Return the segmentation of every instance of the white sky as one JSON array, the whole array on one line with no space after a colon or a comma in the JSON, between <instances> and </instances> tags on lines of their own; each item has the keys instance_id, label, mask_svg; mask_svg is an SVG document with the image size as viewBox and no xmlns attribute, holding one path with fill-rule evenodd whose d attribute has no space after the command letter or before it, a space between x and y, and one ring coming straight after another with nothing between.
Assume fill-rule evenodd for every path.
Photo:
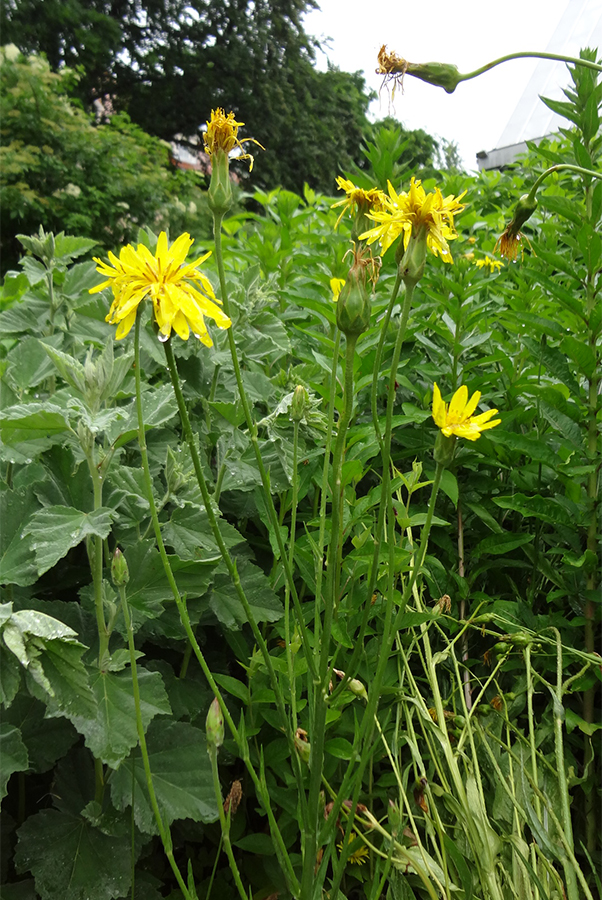
<instances>
[{"instance_id":1,"label":"white sky","mask_svg":"<svg viewBox=\"0 0 602 900\"><path fill-rule=\"evenodd\" d=\"M368 87L379 90L381 78L375 74L378 50L383 43L400 56L416 63L435 61L453 63L465 74L500 56L516 51L545 51L570 0L404 0L318 0L322 9L309 13L305 19L306 31L318 38L333 38L326 52L333 64L348 72L363 70ZM495 148L538 62L529 59L511 61L470 81L461 83L452 95L406 75L404 94L397 90L391 113L409 129L422 128L431 134L456 142L467 171L476 170L476 152ZM386 88L370 108L371 118L384 118L390 109ZM326 69L326 57L318 60L318 68ZM589 0L590 5L598 6L598 0Z\"/></svg>"}]
</instances>

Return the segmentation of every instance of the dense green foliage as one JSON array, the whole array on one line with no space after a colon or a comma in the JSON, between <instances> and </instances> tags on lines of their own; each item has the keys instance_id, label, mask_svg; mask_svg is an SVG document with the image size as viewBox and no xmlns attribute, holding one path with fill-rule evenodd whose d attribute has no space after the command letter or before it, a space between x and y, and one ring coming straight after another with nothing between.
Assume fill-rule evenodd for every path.
<instances>
[{"instance_id":1,"label":"dense green foliage","mask_svg":"<svg viewBox=\"0 0 602 900\"><path fill-rule=\"evenodd\" d=\"M11 46L4 48L0 61L0 133L2 137L0 196L0 235L4 269L15 265L22 250L15 237L18 232L30 233L41 224L48 230L64 230L95 239L101 247L108 249L133 239L141 226L188 228L208 235L210 227L204 192L200 190L198 175L174 170L169 164L168 145L146 134L123 113L112 116L106 124L99 124L72 101L73 87L78 82L72 71L52 72L45 60L35 56L24 58Z\"/></svg>"},{"instance_id":2,"label":"dense green foliage","mask_svg":"<svg viewBox=\"0 0 602 900\"><path fill-rule=\"evenodd\" d=\"M316 773L306 766L317 694L310 670L322 612L314 602L331 531L334 484L322 486L325 445L342 419L345 343L339 344L330 280L348 273L349 217L334 231L333 199L311 190L255 192L263 217L241 211L224 220L226 278L233 305L232 333L278 517L276 529L270 519L226 335L213 330L214 348L173 338L173 350L222 541L231 555L252 614L241 605L199 490L160 345L145 311L139 367L133 367L132 336L118 343L105 319L111 294L87 294L100 280L88 258L90 241L65 235L22 237L27 254L5 281L2 314L0 542L0 670L2 689L3 896L103 900L129 896L133 867L137 898L182 897L161 846L142 764L131 671L138 673L141 718L160 812L190 896L235 897L237 891L225 857L204 724L213 695L183 628L153 534L133 406L136 374L143 377L142 401L152 485L163 540L196 637L239 732L227 731L219 757L220 793L242 786L242 802L232 814L229 838L245 889L258 899L291 896L286 860L298 877L303 864L330 893L346 829L346 798L360 799L349 859L340 880L339 900L599 898L600 666L592 663L600 634L598 548L602 249L602 182L566 169L546 179L538 192L539 208L525 227L524 257L498 271L475 263L489 258L516 201L550 164L576 164L601 174L600 91L591 74L577 70L563 112L575 127L556 141L542 142L511 172L452 176L440 185L444 195L467 192L452 267L430 255L416 293L399 365L391 377L391 360L400 325L399 306L384 320L397 270L392 250L384 256L368 330L360 336L352 362L355 384L343 472L343 556L328 661L361 684L378 706L377 721L364 721L367 698L333 680L324 730L323 803L338 802L338 826L319 809L323 831L308 852L301 796ZM473 443L462 441L442 478L422 579L404 607L436 473L431 405L434 381L447 399L462 383L482 392L485 407L499 409L502 424ZM371 409L374 384L378 427L384 432L387 399L394 395L388 540L376 542L384 472ZM369 148L372 184L391 170L400 188L408 183L384 135ZM373 684L387 634L389 601L401 617L376 697ZM292 593L279 540L290 547L302 626L289 611ZM311 398L296 426L291 417L292 393L300 383ZM279 691L299 732L292 751L278 706ZM127 586L110 564L117 546L130 566ZM133 668L128 650L128 607L139 657ZM139 239L153 249L155 236L147 229ZM109 633L98 628L98 599ZM267 644L272 678L257 639ZM198 253L212 245L198 233ZM205 270L219 283L212 259Z\"/></svg>"}]
</instances>

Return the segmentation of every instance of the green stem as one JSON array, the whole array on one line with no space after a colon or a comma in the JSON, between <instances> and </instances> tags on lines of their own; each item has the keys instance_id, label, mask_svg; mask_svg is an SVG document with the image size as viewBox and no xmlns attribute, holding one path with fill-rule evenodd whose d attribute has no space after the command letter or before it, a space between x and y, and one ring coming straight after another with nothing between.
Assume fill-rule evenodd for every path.
<instances>
[{"instance_id":1,"label":"green stem","mask_svg":"<svg viewBox=\"0 0 602 900\"><path fill-rule=\"evenodd\" d=\"M140 331L141 307L139 307L135 327L135 361L136 406L138 425L138 438L140 449L144 483L158 549L165 573L177 607L183 627L204 675L214 695L218 700L225 721L239 748L244 762L267 814L274 846L288 886L294 897L298 896L299 885L280 831L272 810L267 786L259 777L251 764L245 735L237 729L202 652L192 628L186 606L180 595L164 545L157 513L148 459L141 396L140 351Z\"/></svg>"},{"instance_id":2,"label":"green stem","mask_svg":"<svg viewBox=\"0 0 602 900\"><path fill-rule=\"evenodd\" d=\"M290 613L290 592L287 584L285 588L285 615L284 620L286 655L289 680L292 734L295 734L297 727L296 696L296 681L294 671L294 656L291 644ZM298 498L298 456L299 422L296 418L294 424L293 447L292 489L291 512L291 519L289 549L289 565L293 570L296 528L296 521Z\"/></svg>"},{"instance_id":3,"label":"green stem","mask_svg":"<svg viewBox=\"0 0 602 900\"><path fill-rule=\"evenodd\" d=\"M118 589L120 596L123 614L127 635L136 719L136 725L143 763L147 788L152 809L165 852L182 893L187 900L194 900L188 890L173 856L173 848L170 831L163 821L156 797L146 741L141 709L141 704L137 669L135 643L129 610L124 586L120 585Z\"/></svg>"},{"instance_id":4,"label":"green stem","mask_svg":"<svg viewBox=\"0 0 602 900\"><path fill-rule=\"evenodd\" d=\"M353 409L354 397L354 359L358 335L349 335L346 340L345 381L342 412L338 424L332 467L333 492L331 514L331 535L328 547L327 568L328 581L324 607L324 619L320 641L315 641L315 654L319 654L318 679L314 680L313 713L310 725L311 750L310 755L310 777L308 807L309 826L304 838L302 889L302 898L309 900L312 894L318 846L317 841L320 814L319 805L321 784L323 771L329 672L330 648L334 611L339 598L341 543L343 500L342 473L347 432Z\"/></svg>"},{"instance_id":5,"label":"green stem","mask_svg":"<svg viewBox=\"0 0 602 900\"><path fill-rule=\"evenodd\" d=\"M230 829L229 814L227 818L224 809L217 760L217 748L214 743L208 743L207 750L210 758L214 790L216 799L223 842L223 845L227 855L231 871L239 894L242 900L249 900L249 896L245 891L237 864L234 856L230 839Z\"/></svg>"},{"instance_id":6,"label":"green stem","mask_svg":"<svg viewBox=\"0 0 602 900\"><path fill-rule=\"evenodd\" d=\"M538 178L530 190L529 195L530 199L535 199L535 194L538 188L549 175L564 170L574 171L579 174L585 175L602 180L602 174L593 170L569 164L559 164L551 167L544 171Z\"/></svg>"},{"instance_id":7,"label":"green stem","mask_svg":"<svg viewBox=\"0 0 602 900\"><path fill-rule=\"evenodd\" d=\"M458 76L460 82L469 80L482 74L505 62L516 59L527 58L545 59L555 61L560 61L589 68L602 73L602 66L590 61L561 54L525 51L509 54L501 57L469 73Z\"/></svg>"},{"instance_id":8,"label":"green stem","mask_svg":"<svg viewBox=\"0 0 602 900\"><path fill-rule=\"evenodd\" d=\"M269 478L264 465L260 450L257 429L248 401L243 381L232 328L228 328L227 337L238 389L251 442L262 482L266 507L272 530L278 546L280 557L293 602L307 662L311 675L315 678L314 664L302 610L287 555L271 493ZM221 238L221 226L223 214L213 212L214 227L215 255L217 261L222 303L226 314L232 319L225 275Z\"/></svg>"}]
</instances>

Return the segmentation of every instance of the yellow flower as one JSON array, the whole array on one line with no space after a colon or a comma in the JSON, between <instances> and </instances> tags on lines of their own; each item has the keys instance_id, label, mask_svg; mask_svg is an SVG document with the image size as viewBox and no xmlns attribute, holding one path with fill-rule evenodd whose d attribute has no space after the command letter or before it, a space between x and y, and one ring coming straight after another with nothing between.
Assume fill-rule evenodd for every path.
<instances>
[{"instance_id":1,"label":"yellow flower","mask_svg":"<svg viewBox=\"0 0 602 900\"><path fill-rule=\"evenodd\" d=\"M456 391L448 408L442 399L440 391L435 382L434 387L432 407L432 417L444 436L449 438L453 435L474 441L479 438L482 431L492 428L501 423L500 419L489 421L498 411L497 409L489 410L477 416L472 416L482 395L478 390L468 400L468 389L464 384Z\"/></svg>"},{"instance_id":2,"label":"yellow flower","mask_svg":"<svg viewBox=\"0 0 602 900\"><path fill-rule=\"evenodd\" d=\"M346 197L332 204L332 208L343 206L342 210L334 227L337 228L347 209L352 213L354 209L365 213L371 210L376 211L380 211L386 207L387 197L379 188L364 189L356 187L351 181L338 176L336 180L338 188L345 191Z\"/></svg>"},{"instance_id":3,"label":"yellow flower","mask_svg":"<svg viewBox=\"0 0 602 900\"><path fill-rule=\"evenodd\" d=\"M252 138L245 138L241 140L238 137L238 129L245 124L235 120L233 111L226 116L224 109L218 108L211 111L211 118L203 135L203 139L206 152L212 157L221 149L228 155L236 147L242 151L238 159L250 159L249 172L253 167L253 156L244 150L243 143L252 142L258 145L261 149L265 149L259 142Z\"/></svg>"},{"instance_id":4,"label":"yellow flower","mask_svg":"<svg viewBox=\"0 0 602 900\"><path fill-rule=\"evenodd\" d=\"M427 195L419 180L412 177L409 191L397 194L389 181L389 193L384 210L369 213L367 217L380 224L360 236L361 239L366 239L369 245L379 239L383 254L399 236L402 235L405 249L413 233L416 237L424 229L427 235L427 245L434 255L438 255L446 262L453 263L448 241L457 237L453 217L465 208L460 202L466 191L457 198L452 195L444 198L438 187Z\"/></svg>"},{"instance_id":5,"label":"yellow flower","mask_svg":"<svg viewBox=\"0 0 602 900\"><path fill-rule=\"evenodd\" d=\"M342 289L345 284L345 279L339 278L330 278L330 285L332 292L332 298L333 302L337 302Z\"/></svg>"},{"instance_id":6,"label":"yellow flower","mask_svg":"<svg viewBox=\"0 0 602 900\"><path fill-rule=\"evenodd\" d=\"M197 338L208 347L213 345L204 321L204 315L213 318L220 329L230 328L231 321L220 308L209 280L198 268L210 255L210 251L190 264L184 263L193 239L185 232L169 248L166 232L160 232L154 257L145 245L139 243L136 250L131 244L121 248L119 259L109 251L110 265L95 257L97 269L107 280L91 289L90 294L111 286L114 299L106 321L118 323L116 338L120 339L126 336L135 322L138 305L150 294L161 341L170 338L172 328L182 339L187 340L191 329Z\"/></svg>"},{"instance_id":7,"label":"yellow flower","mask_svg":"<svg viewBox=\"0 0 602 900\"><path fill-rule=\"evenodd\" d=\"M348 858L348 861L352 864L362 865L366 862L369 855L369 850L364 844L351 853ZM348 842L350 844L354 842L357 838L357 835L353 832L351 832ZM341 853L343 850L343 842L341 841L337 846Z\"/></svg>"},{"instance_id":8,"label":"yellow flower","mask_svg":"<svg viewBox=\"0 0 602 900\"><path fill-rule=\"evenodd\" d=\"M474 263L477 267L481 269L485 267L492 273L500 270L503 266L503 262L492 258L488 256L482 259L475 260Z\"/></svg>"}]
</instances>

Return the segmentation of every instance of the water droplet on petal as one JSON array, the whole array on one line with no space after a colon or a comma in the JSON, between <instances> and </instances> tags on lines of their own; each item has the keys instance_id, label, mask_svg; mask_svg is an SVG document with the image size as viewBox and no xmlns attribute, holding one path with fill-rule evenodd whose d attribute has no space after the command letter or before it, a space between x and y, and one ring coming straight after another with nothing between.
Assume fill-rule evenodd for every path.
<instances>
[{"instance_id":1,"label":"water droplet on petal","mask_svg":"<svg viewBox=\"0 0 602 900\"><path fill-rule=\"evenodd\" d=\"M158 336L159 341L164 343L169 339L169 335L167 335L160 333Z\"/></svg>"}]
</instances>

